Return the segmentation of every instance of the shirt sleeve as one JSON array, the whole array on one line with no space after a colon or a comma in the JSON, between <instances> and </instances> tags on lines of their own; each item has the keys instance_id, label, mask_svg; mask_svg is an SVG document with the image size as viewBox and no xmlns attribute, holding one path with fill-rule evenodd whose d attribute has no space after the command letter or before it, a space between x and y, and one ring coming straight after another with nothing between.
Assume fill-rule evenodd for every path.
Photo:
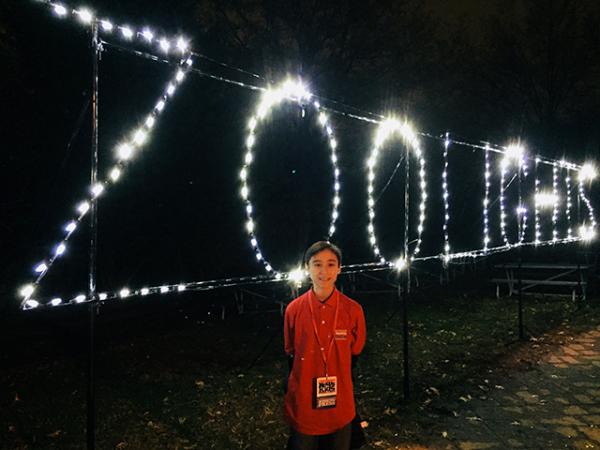
<instances>
[{"instance_id":1,"label":"shirt sleeve","mask_svg":"<svg viewBox=\"0 0 600 450\"><path fill-rule=\"evenodd\" d=\"M352 331L354 338L352 347L351 351L353 356L359 355L362 351L364 347L366 340L366 324L364 314L361 306L357 303L355 311L354 324Z\"/></svg>"},{"instance_id":2,"label":"shirt sleeve","mask_svg":"<svg viewBox=\"0 0 600 450\"><path fill-rule=\"evenodd\" d=\"M294 355L294 320L293 315L289 304L285 311L284 322L284 350L287 355Z\"/></svg>"}]
</instances>

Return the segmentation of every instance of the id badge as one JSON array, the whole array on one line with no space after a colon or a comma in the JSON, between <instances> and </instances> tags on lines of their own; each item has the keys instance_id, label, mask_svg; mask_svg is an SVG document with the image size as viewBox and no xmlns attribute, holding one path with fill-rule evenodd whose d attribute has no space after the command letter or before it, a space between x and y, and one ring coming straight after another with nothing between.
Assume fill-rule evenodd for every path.
<instances>
[{"instance_id":1,"label":"id badge","mask_svg":"<svg viewBox=\"0 0 600 450\"><path fill-rule=\"evenodd\" d=\"M315 409L332 408L336 407L337 389L337 376L328 376L326 377L318 377L314 379L313 400L313 406Z\"/></svg>"}]
</instances>

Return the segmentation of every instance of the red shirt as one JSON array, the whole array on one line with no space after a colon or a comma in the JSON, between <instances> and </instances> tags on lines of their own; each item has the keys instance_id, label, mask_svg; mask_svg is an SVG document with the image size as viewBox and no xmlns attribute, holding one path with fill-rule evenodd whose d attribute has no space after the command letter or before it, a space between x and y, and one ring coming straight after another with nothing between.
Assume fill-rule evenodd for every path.
<instances>
[{"instance_id":1,"label":"red shirt","mask_svg":"<svg viewBox=\"0 0 600 450\"><path fill-rule=\"evenodd\" d=\"M335 289L332 295L324 302L320 302L311 289L290 303L285 310L284 333L285 352L289 355L294 355L293 367L288 380L288 389L285 399L285 417L293 428L303 434L314 435L329 434L348 424L355 417L355 407L351 374L351 356L360 354L364 346L366 338L366 328L363 310L359 304ZM328 376L337 376L338 388L336 406L328 409L314 409L312 399L314 378L326 376L322 353L314 330L313 319L309 302L312 303L312 309L321 344L326 357L333 337L333 344L329 353L327 368ZM334 321L339 302L337 322L334 331Z\"/></svg>"}]
</instances>

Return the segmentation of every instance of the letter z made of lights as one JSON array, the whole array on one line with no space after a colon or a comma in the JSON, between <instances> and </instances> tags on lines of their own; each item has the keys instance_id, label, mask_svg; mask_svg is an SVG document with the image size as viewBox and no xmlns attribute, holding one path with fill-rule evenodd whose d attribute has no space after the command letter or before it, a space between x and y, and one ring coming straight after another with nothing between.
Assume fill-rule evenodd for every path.
<instances>
[{"instance_id":1,"label":"letter z made of lights","mask_svg":"<svg viewBox=\"0 0 600 450\"><path fill-rule=\"evenodd\" d=\"M388 264L391 266L395 266L399 269L403 268L407 261L417 256L419 253L422 240L421 236L424 229L426 203L427 195L426 190L425 167L425 162L417 135L407 123L402 123L394 119L388 119L380 123L376 133L374 146L367 162L368 174L368 185L367 189L368 197L368 217L369 215L368 227L369 241L372 247L374 253L381 263ZM420 180L419 184L421 191L419 210L419 219L417 229L417 240L411 257L404 255L397 257L392 261L385 257L382 253L377 242L374 223L375 213L375 201L373 197L375 175L375 171L379 154L386 141L395 135L399 135L405 143L418 159L419 163L419 174ZM410 163L407 159L406 164Z\"/></svg>"},{"instance_id":2,"label":"letter z made of lights","mask_svg":"<svg viewBox=\"0 0 600 450\"><path fill-rule=\"evenodd\" d=\"M269 89L263 92L261 99L253 115L248 122L248 132L245 142L246 151L243 165L240 171L241 189L240 193L244 201L247 220L245 225L256 259L263 264L267 272L277 278L286 278L290 275L277 271L262 253L256 233L250 183L249 179L254 158L254 148L256 144L256 133L260 124L270 113L275 108L285 101L297 102L301 107L309 106L315 110L319 125L325 134L328 141L330 152L330 158L333 168L333 198L331 206L332 210L328 232L328 240L335 233L335 223L338 217L338 208L340 201L339 193L340 189L339 176L340 172L337 163L337 156L336 152L337 144L328 116L320 110L320 104L316 101L311 101L312 95L300 81L296 82L288 80L277 87Z\"/></svg>"}]
</instances>

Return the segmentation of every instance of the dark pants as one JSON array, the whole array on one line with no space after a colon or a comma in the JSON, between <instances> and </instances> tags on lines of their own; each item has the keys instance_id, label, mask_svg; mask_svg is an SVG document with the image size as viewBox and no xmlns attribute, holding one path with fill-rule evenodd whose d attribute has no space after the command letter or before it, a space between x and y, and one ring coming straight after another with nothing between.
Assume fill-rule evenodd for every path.
<instances>
[{"instance_id":1,"label":"dark pants","mask_svg":"<svg viewBox=\"0 0 600 450\"><path fill-rule=\"evenodd\" d=\"M350 423L333 433L326 435L309 435L303 434L291 428L290 435L287 446L287 450L350 450L351 434L351 423Z\"/></svg>"}]
</instances>

